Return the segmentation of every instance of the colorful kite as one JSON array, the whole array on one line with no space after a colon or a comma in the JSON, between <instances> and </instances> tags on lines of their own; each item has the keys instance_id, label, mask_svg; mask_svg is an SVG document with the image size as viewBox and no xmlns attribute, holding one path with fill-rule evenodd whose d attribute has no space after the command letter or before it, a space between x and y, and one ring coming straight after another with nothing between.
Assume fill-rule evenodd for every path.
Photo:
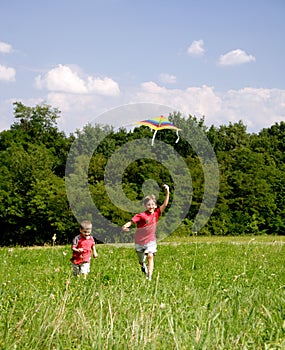
<instances>
[{"instance_id":1,"label":"colorful kite","mask_svg":"<svg viewBox=\"0 0 285 350\"><path fill-rule=\"evenodd\" d=\"M176 131L177 137L176 144L179 140L179 136L178 131L182 129L180 129L178 128L165 117L161 115L161 116L150 119L145 120L135 123L138 124L143 125L148 127L154 130L154 133L152 139L152 145L153 147L155 137L158 130L167 129L177 130Z\"/></svg>"}]
</instances>

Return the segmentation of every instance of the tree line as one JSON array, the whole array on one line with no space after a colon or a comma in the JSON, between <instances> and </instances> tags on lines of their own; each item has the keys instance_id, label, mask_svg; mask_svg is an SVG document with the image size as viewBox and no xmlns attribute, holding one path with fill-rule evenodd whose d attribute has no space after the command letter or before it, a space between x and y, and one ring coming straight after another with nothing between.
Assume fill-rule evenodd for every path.
<instances>
[{"instance_id":1,"label":"tree line","mask_svg":"<svg viewBox=\"0 0 285 350\"><path fill-rule=\"evenodd\" d=\"M117 168L126 161L125 155L118 152L122 147L132 141L147 139L151 142L153 132L143 125L132 130L120 129L115 131L111 126L93 125L87 124L83 128L68 136L58 129L57 123L61 111L48 105L39 105L28 107L19 102L14 102L14 121L10 128L0 133L0 209L1 245L41 245L52 242L52 237L56 237L56 242L62 244L70 243L71 239L78 231L78 218L83 215L92 220L95 234L104 230L104 222L111 223L107 230L113 231L116 240L130 240L121 233L120 226L131 218L132 214L127 206L129 202L138 202L143 198L145 185L157 192L158 203L163 200L164 192L160 189L163 183L169 184L171 189L170 206L174 207L166 213L167 218L164 224L164 229L171 228L173 222L180 223L173 228L173 235L193 235L193 226L203 202L206 213L209 206L205 197L205 187L209 188L205 176L205 165L208 169L211 193L211 161L206 162L208 142L213 150L218 167L219 174L218 178L219 188L214 206L209 219L199 231L199 235L258 235L262 234L285 235L285 123L281 122L263 129L258 133L248 133L246 126L241 121L227 125L206 127L203 118L199 119L190 115L186 120L179 112L169 115L169 119L181 130L181 139L175 144L176 134L171 130L161 130L157 135L155 144L150 152L156 152L156 159L146 155L136 159L135 154L142 154L142 148L135 141L132 145L133 158L120 175ZM88 208L88 196L92 199L101 216L107 220L97 219ZM189 137L198 137L199 153L189 141ZM87 187L82 186L82 193L75 190L82 179L86 179ZM169 155L166 147L159 148L162 142L173 149L173 155ZM204 137L193 135L194 128L199 128ZM110 197L116 198L127 204L118 206ZM187 181L191 182L192 191L184 190ZM107 167L112 176L106 179ZM72 208L70 200L76 203L76 209ZM188 175L183 170L184 165L189 171ZM69 192L67 197L66 184L69 184ZM192 202L189 208L184 204ZM180 193L175 198L175 191ZM120 185L120 192L116 189Z\"/></svg>"}]
</instances>

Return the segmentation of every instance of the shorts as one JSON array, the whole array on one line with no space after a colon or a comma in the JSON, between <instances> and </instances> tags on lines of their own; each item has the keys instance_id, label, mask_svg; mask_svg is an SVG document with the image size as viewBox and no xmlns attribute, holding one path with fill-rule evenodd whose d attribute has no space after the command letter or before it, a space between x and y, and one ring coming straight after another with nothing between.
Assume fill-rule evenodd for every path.
<instances>
[{"instance_id":1,"label":"shorts","mask_svg":"<svg viewBox=\"0 0 285 350\"><path fill-rule=\"evenodd\" d=\"M89 262L85 262L81 264L71 264L73 269L73 275L76 276L83 274L88 274L90 271L90 264Z\"/></svg>"},{"instance_id":2,"label":"shorts","mask_svg":"<svg viewBox=\"0 0 285 350\"><path fill-rule=\"evenodd\" d=\"M136 244L135 245L136 252L138 256L138 258L140 263L143 263L145 259L145 256L149 253L153 253L151 254L156 255L157 250L157 246L156 241L151 241L144 245Z\"/></svg>"}]
</instances>

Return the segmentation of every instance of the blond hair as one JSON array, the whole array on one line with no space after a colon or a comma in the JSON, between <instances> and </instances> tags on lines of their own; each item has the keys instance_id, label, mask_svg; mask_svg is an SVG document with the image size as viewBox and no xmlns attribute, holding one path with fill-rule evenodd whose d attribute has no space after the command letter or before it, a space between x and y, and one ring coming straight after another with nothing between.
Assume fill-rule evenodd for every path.
<instances>
[{"instance_id":1,"label":"blond hair","mask_svg":"<svg viewBox=\"0 0 285 350\"><path fill-rule=\"evenodd\" d=\"M156 203L157 203L156 200L156 198L154 194L147 196L143 199L143 204L145 205L151 200L152 200Z\"/></svg>"},{"instance_id":2,"label":"blond hair","mask_svg":"<svg viewBox=\"0 0 285 350\"><path fill-rule=\"evenodd\" d=\"M82 229L85 229L91 226L92 228L92 224L90 220L83 220L80 225L81 230Z\"/></svg>"}]
</instances>

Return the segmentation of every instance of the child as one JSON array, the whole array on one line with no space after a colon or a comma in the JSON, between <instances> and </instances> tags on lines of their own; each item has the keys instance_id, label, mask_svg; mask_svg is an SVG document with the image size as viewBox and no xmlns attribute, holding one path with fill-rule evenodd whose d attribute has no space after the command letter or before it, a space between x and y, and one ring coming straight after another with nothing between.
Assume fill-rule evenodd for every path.
<instances>
[{"instance_id":1,"label":"child","mask_svg":"<svg viewBox=\"0 0 285 350\"><path fill-rule=\"evenodd\" d=\"M93 253L93 258L97 258L98 255L96 251L95 242L91 234L92 230L92 223L88 220L83 220L80 226L80 234L76 236L73 240L72 247L71 246L72 252L72 256L71 261L73 269L73 275L78 276L82 274L84 279L86 279L87 275L90 271L90 263L91 253Z\"/></svg>"},{"instance_id":2,"label":"child","mask_svg":"<svg viewBox=\"0 0 285 350\"><path fill-rule=\"evenodd\" d=\"M122 226L122 231L129 232L129 227L133 224L137 224L137 229L134 236L135 240L135 247L139 261L142 271L146 276L149 281L151 281L153 271L154 267L154 256L157 252L156 235L156 229L159 218L162 214L168 204L169 200L169 186L165 184L163 186L166 191L166 195L163 203L158 209L156 203L155 196L153 195L145 197L143 201L146 211L135 215L131 220ZM148 261L148 266L146 266L145 262L146 256Z\"/></svg>"}]
</instances>

